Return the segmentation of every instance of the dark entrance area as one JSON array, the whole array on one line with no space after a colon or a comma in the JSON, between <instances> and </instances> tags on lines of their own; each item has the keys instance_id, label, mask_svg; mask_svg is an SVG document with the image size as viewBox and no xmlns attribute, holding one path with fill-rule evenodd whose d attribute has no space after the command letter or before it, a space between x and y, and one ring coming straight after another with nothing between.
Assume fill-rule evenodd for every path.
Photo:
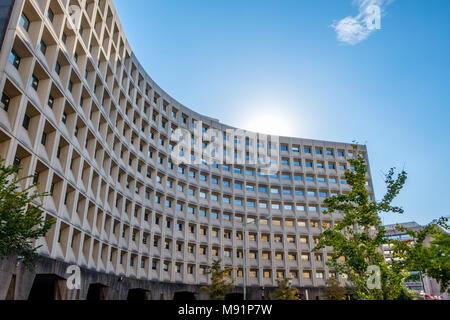
<instances>
[{"instance_id":1,"label":"dark entrance area","mask_svg":"<svg viewBox=\"0 0 450 320\"><path fill-rule=\"evenodd\" d=\"M184 301L189 301L196 300L195 294L193 292L185 291L179 291L181 292L176 292L175 291L173 300Z\"/></svg>"},{"instance_id":2,"label":"dark entrance area","mask_svg":"<svg viewBox=\"0 0 450 320\"><path fill-rule=\"evenodd\" d=\"M96 284L90 284L89 287L87 296L86 300L106 300L108 289L109 288L99 283L94 283Z\"/></svg>"},{"instance_id":3,"label":"dark entrance area","mask_svg":"<svg viewBox=\"0 0 450 320\"><path fill-rule=\"evenodd\" d=\"M147 290L137 288L135 289L131 289L128 291L127 300L134 301L136 301L149 300L149 296L150 292Z\"/></svg>"},{"instance_id":4,"label":"dark entrance area","mask_svg":"<svg viewBox=\"0 0 450 320\"><path fill-rule=\"evenodd\" d=\"M241 293L228 293L227 295L226 293L225 300L228 301L242 301L243 299L243 294Z\"/></svg>"},{"instance_id":5,"label":"dark entrance area","mask_svg":"<svg viewBox=\"0 0 450 320\"><path fill-rule=\"evenodd\" d=\"M28 299L31 300L53 300L57 299L57 292L58 288L57 285L57 281L65 279L52 274L39 274L35 276L35 277Z\"/></svg>"}]
</instances>

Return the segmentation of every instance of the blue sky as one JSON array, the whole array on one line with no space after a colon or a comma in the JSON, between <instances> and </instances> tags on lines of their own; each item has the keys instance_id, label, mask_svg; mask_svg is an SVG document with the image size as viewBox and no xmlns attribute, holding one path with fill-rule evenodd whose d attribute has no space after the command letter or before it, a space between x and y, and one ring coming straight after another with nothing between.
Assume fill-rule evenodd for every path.
<instances>
[{"instance_id":1,"label":"blue sky","mask_svg":"<svg viewBox=\"0 0 450 320\"><path fill-rule=\"evenodd\" d=\"M404 207L405 214L383 214L384 222L391 223L415 220L422 224L443 215L450 215L449 192L450 166L450 23L448 17L450 1L423 0L323 0L319 1L212 0L114 0L123 28L136 55L151 77L169 94L187 107L233 126L288 136L346 142L356 141L367 144L376 197L380 198L384 192L383 174L391 167L404 168L408 171L408 181L395 203ZM360 19L365 1L378 5L381 9L381 29L363 33L356 43L349 44L338 39L338 32L349 32L339 24L345 18Z\"/></svg>"}]
</instances>

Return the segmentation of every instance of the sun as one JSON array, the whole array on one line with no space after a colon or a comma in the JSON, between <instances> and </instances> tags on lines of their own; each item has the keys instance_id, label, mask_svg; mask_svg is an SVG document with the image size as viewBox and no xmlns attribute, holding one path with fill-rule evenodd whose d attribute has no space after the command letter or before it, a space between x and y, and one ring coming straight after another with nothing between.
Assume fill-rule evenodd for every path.
<instances>
[{"instance_id":1,"label":"sun","mask_svg":"<svg viewBox=\"0 0 450 320\"><path fill-rule=\"evenodd\" d=\"M281 136L289 136L293 135L294 128L291 124L291 119L281 112L272 110L270 111L260 111L248 116L245 120L243 129L260 133Z\"/></svg>"}]
</instances>

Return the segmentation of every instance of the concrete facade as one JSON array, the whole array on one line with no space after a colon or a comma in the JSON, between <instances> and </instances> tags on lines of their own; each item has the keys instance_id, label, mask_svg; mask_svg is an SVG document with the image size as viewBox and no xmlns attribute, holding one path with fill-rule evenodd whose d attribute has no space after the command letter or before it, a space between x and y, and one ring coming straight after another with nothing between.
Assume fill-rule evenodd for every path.
<instances>
[{"instance_id":1,"label":"concrete facade","mask_svg":"<svg viewBox=\"0 0 450 320\"><path fill-rule=\"evenodd\" d=\"M43 258L35 272L30 274L3 261L0 285L1 299L15 288L13 297L27 299L35 275L52 273L58 280L66 279L65 266L75 264L84 270L83 288L76 296L61 289L61 298L87 298L86 286L97 283L107 287L102 294L109 298L122 299L129 288L141 288L151 292L151 298L172 297L180 285L201 297L198 288L209 281L204 269L215 259L221 258L224 265L235 267L232 275L240 292L243 284L243 222L253 220L259 222L248 226L248 263L247 282L251 298L265 295L274 288L278 277L290 277L294 286L310 289L309 298L315 298L333 272L324 264L332 249L328 248L317 254L310 253L320 232L342 218L342 214L323 215L325 197L349 191L343 174L349 168L348 159L355 155L350 144L280 136L276 146L280 167L276 175L259 175L257 166L245 163L228 165L174 164L170 156L174 146L170 134L180 127L194 133L193 121L202 121L202 132L211 129L221 133L233 128L197 113L179 103L163 91L142 68L130 48L111 0L87 1L69 0L15 0L0 53L0 155L8 164L21 163L23 175L35 175L41 192L50 191L52 196L41 199L46 217L57 220L47 235L36 243ZM74 5L80 9L82 28L73 27L68 8ZM235 151L238 157L249 159L250 142ZM357 152L367 157L366 145L357 145ZM368 190L373 195L372 179L368 173Z\"/></svg>"}]
</instances>

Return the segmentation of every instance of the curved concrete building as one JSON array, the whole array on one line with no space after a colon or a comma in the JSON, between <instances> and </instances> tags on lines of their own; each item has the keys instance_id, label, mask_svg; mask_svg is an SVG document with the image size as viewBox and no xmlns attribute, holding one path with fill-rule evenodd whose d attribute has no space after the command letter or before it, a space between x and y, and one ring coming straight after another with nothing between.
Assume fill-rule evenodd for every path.
<instances>
[{"instance_id":1,"label":"curved concrete building","mask_svg":"<svg viewBox=\"0 0 450 320\"><path fill-rule=\"evenodd\" d=\"M42 258L34 271L28 271L14 260L3 259L0 265L0 299L54 298L61 299L122 299L136 297L166 300L194 293L198 299L205 298L199 288L209 281L204 269L215 259L221 258L224 265L235 267L232 275L236 283L235 294L242 292L244 257L244 225L247 225L247 282L249 299L267 298L279 277L290 277L303 296L313 300L320 295L320 289L333 273L325 263L332 248L315 255L311 251L320 232L343 217L338 214L324 215L324 197L349 191L343 176L353 151L350 144L276 136L276 142L267 142L266 149L275 150L277 171L264 175L257 164L250 164L252 144L262 145L258 135L255 141L227 136L235 145L232 158L243 160L233 163L175 163L172 156L176 144L170 135L181 128L193 133L195 129L208 132L224 133L233 128L185 107L163 91L140 65L128 43L111 0L2 0L0 23L2 43L0 55L0 155L8 164L21 163L23 175L35 175L41 192L50 191L53 195L42 199L46 219L55 218L56 222L46 236L36 243ZM72 265L81 267L80 290L71 290L66 286L67 268ZM188 157L199 160L197 148ZM366 153L366 146L358 146L359 151ZM208 149L208 143L204 142L199 149ZM373 193L371 182L367 188Z\"/></svg>"}]
</instances>

